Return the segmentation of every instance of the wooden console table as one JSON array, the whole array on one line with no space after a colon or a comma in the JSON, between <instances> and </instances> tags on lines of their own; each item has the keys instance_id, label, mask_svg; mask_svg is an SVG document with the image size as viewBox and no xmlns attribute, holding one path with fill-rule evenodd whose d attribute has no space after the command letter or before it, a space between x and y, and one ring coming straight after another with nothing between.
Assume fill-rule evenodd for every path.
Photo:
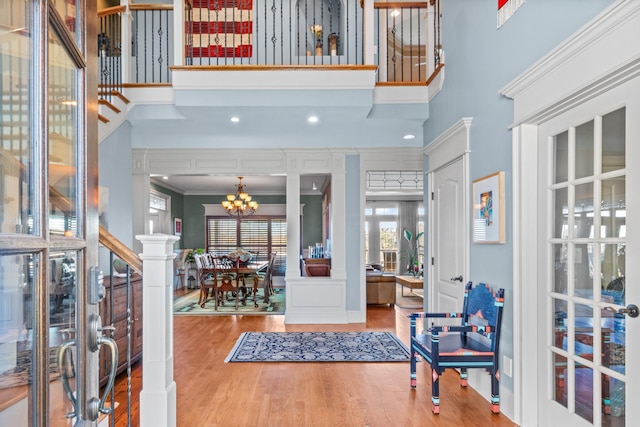
<instances>
[{"instance_id":1,"label":"wooden console table","mask_svg":"<svg viewBox=\"0 0 640 427\"><path fill-rule=\"evenodd\" d=\"M317 276L326 277L330 276L331 262L331 258L304 258L305 270L307 276Z\"/></svg>"},{"instance_id":2,"label":"wooden console table","mask_svg":"<svg viewBox=\"0 0 640 427\"><path fill-rule=\"evenodd\" d=\"M404 297L404 288L407 287L412 291L415 289L423 289L424 281L423 277L417 277L404 275L402 276L396 276L396 283L402 286L402 294Z\"/></svg>"}]
</instances>

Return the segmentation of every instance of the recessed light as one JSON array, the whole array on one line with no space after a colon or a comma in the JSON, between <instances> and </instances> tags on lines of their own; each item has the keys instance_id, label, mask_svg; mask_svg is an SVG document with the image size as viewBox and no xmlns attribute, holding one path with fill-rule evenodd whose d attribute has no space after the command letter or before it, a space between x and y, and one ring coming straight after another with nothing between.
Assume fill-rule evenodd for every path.
<instances>
[{"instance_id":1,"label":"recessed light","mask_svg":"<svg viewBox=\"0 0 640 427\"><path fill-rule=\"evenodd\" d=\"M165 180L168 180L170 178L167 176L163 176L164 181Z\"/></svg>"},{"instance_id":2,"label":"recessed light","mask_svg":"<svg viewBox=\"0 0 640 427\"><path fill-rule=\"evenodd\" d=\"M408 140L414 139L415 137L415 135L411 134L407 134L403 136L403 139Z\"/></svg>"},{"instance_id":3,"label":"recessed light","mask_svg":"<svg viewBox=\"0 0 640 427\"><path fill-rule=\"evenodd\" d=\"M239 117L233 116L235 117L231 117L231 122L236 123L240 121Z\"/></svg>"},{"instance_id":4,"label":"recessed light","mask_svg":"<svg viewBox=\"0 0 640 427\"><path fill-rule=\"evenodd\" d=\"M309 116L308 118L308 122L311 123L317 123L319 119L318 118L317 116Z\"/></svg>"}]
</instances>

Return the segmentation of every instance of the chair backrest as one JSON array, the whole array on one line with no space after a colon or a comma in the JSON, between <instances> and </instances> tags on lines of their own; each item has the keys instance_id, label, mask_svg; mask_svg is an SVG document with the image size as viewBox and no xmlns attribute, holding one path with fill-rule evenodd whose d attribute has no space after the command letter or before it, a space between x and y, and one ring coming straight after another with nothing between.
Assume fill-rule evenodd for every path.
<instances>
[{"instance_id":1,"label":"chair backrest","mask_svg":"<svg viewBox=\"0 0 640 427\"><path fill-rule=\"evenodd\" d=\"M209 269L214 268L214 266L212 260L211 254L207 253L202 253L204 254L194 254L194 259L196 266L197 270L205 269Z\"/></svg>"},{"instance_id":2,"label":"chair backrest","mask_svg":"<svg viewBox=\"0 0 640 427\"><path fill-rule=\"evenodd\" d=\"M478 327L476 332L491 340L494 351L498 351L497 345L500 334L500 329L504 299L504 289L499 289L496 293L484 283L479 283L475 286L472 286L472 282L468 282L465 287L465 291L463 307L463 325Z\"/></svg>"},{"instance_id":3,"label":"chair backrest","mask_svg":"<svg viewBox=\"0 0 640 427\"><path fill-rule=\"evenodd\" d=\"M215 286L220 289L224 288L226 289L239 287L238 280L237 262L226 256L219 256L217 257L212 257L212 261L214 266L214 278Z\"/></svg>"}]
</instances>

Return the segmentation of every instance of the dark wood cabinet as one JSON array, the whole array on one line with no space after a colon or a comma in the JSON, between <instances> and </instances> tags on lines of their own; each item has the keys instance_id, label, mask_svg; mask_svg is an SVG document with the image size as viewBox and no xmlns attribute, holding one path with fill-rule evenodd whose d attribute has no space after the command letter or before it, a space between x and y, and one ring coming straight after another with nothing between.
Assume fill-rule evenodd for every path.
<instances>
[{"instance_id":1,"label":"dark wood cabinet","mask_svg":"<svg viewBox=\"0 0 640 427\"><path fill-rule=\"evenodd\" d=\"M104 281L105 291L105 297L100 305L100 314L103 326L113 325L115 329L113 336L118 348L118 365L117 372L119 373L125 370L127 366L127 279L122 277L105 277ZM137 274L133 274L130 279L129 286L129 296L131 311L130 317L131 321L131 329L130 350L132 363L141 358L143 345L142 314L142 277ZM100 367L100 379L103 386L107 381L111 366L110 353L106 346L101 346ZM103 331L104 336L111 336L109 331ZM113 299L113 312L111 309Z\"/></svg>"}]
</instances>

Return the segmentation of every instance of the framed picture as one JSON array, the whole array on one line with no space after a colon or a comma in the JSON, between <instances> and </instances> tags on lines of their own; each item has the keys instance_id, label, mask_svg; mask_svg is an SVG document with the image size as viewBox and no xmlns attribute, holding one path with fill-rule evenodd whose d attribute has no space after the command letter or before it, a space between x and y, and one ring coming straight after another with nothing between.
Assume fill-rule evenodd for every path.
<instances>
[{"instance_id":1,"label":"framed picture","mask_svg":"<svg viewBox=\"0 0 640 427\"><path fill-rule=\"evenodd\" d=\"M174 234L177 236L181 236L182 232L182 220L179 218L174 218Z\"/></svg>"},{"instance_id":2,"label":"framed picture","mask_svg":"<svg viewBox=\"0 0 640 427\"><path fill-rule=\"evenodd\" d=\"M473 198L472 202L473 210L473 216L472 220L473 228L473 243L505 243L504 198L504 172L500 171L474 181L472 190Z\"/></svg>"}]
</instances>

